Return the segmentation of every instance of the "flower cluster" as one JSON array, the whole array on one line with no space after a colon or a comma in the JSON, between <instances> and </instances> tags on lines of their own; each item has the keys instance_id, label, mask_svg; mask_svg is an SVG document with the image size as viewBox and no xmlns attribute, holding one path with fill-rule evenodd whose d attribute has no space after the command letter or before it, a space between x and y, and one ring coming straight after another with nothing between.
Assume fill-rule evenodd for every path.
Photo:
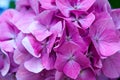
<instances>
[{"instance_id":1,"label":"flower cluster","mask_svg":"<svg viewBox=\"0 0 120 80\"><path fill-rule=\"evenodd\" d=\"M16 9L10 9L5 11L0 17L0 79L7 80L104 80L115 79L119 78L120 74L120 9L111 9L110 5L108 0L17 0L16 5Z\"/></svg>"}]
</instances>

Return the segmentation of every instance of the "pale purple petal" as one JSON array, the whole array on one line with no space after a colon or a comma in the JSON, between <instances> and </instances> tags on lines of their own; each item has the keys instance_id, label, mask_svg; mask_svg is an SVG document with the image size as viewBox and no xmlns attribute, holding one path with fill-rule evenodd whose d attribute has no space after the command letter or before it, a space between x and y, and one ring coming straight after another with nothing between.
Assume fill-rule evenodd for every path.
<instances>
[{"instance_id":1,"label":"pale purple petal","mask_svg":"<svg viewBox=\"0 0 120 80\"><path fill-rule=\"evenodd\" d=\"M42 64L40 59L38 58L39 59L35 58L30 58L32 59L28 60L24 63L25 68L29 71L34 73L38 73L42 71L44 68Z\"/></svg>"},{"instance_id":2,"label":"pale purple petal","mask_svg":"<svg viewBox=\"0 0 120 80\"><path fill-rule=\"evenodd\" d=\"M2 76L5 76L8 72L10 68L10 59L7 53L3 51L2 51L4 55L5 59L4 57L4 66L0 71Z\"/></svg>"},{"instance_id":3,"label":"pale purple petal","mask_svg":"<svg viewBox=\"0 0 120 80\"><path fill-rule=\"evenodd\" d=\"M111 13L111 15L115 24L117 29L120 29L120 22L119 24L120 16L120 9L113 9Z\"/></svg>"},{"instance_id":4,"label":"pale purple petal","mask_svg":"<svg viewBox=\"0 0 120 80\"><path fill-rule=\"evenodd\" d=\"M25 62L27 60L32 57L32 55L31 57L28 53L24 53L20 51L19 51L17 48L14 52L13 58L15 63L17 64L21 64Z\"/></svg>"},{"instance_id":5,"label":"pale purple petal","mask_svg":"<svg viewBox=\"0 0 120 80\"><path fill-rule=\"evenodd\" d=\"M89 80L96 80L96 78L94 72L93 73L92 69L89 68L85 69L81 70L81 71L77 79L78 80L88 80L89 77Z\"/></svg>"},{"instance_id":6,"label":"pale purple petal","mask_svg":"<svg viewBox=\"0 0 120 80\"><path fill-rule=\"evenodd\" d=\"M2 50L3 49L5 51L9 52L13 52L16 47L15 41L14 40L10 40L8 41L4 41L0 42L0 46Z\"/></svg>"},{"instance_id":7,"label":"pale purple petal","mask_svg":"<svg viewBox=\"0 0 120 80\"><path fill-rule=\"evenodd\" d=\"M119 64L120 58L120 53L119 52L117 53L113 54L115 55L110 56L107 58L103 60L103 65L102 70L105 76L109 77L110 78L118 78L120 75L120 62Z\"/></svg>"}]
</instances>

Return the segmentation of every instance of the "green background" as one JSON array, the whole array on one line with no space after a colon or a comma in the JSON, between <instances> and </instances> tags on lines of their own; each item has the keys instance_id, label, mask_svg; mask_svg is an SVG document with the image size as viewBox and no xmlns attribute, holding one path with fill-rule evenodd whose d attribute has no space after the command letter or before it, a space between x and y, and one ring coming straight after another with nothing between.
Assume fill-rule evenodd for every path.
<instances>
[{"instance_id":1,"label":"green background","mask_svg":"<svg viewBox=\"0 0 120 80\"><path fill-rule=\"evenodd\" d=\"M109 0L110 4L111 4L112 8L120 8L120 0Z\"/></svg>"}]
</instances>

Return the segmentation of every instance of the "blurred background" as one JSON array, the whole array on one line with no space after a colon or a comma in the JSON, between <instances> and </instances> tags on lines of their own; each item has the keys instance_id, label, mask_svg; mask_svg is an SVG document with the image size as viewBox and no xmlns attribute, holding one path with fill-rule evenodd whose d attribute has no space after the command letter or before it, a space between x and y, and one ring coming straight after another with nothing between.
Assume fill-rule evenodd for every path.
<instances>
[{"instance_id":1,"label":"blurred background","mask_svg":"<svg viewBox=\"0 0 120 80\"><path fill-rule=\"evenodd\" d=\"M0 14L5 10L9 8L15 8L15 0L0 0Z\"/></svg>"},{"instance_id":2,"label":"blurred background","mask_svg":"<svg viewBox=\"0 0 120 80\"><path fill-rule=\"evenodd\" d=\"M0 14L5 10L9 8L15 8L15 0L0 0ZM109 0L110 4L111 4L112 8L120 8L120 0Z\"/></svg>"}]
</instances>

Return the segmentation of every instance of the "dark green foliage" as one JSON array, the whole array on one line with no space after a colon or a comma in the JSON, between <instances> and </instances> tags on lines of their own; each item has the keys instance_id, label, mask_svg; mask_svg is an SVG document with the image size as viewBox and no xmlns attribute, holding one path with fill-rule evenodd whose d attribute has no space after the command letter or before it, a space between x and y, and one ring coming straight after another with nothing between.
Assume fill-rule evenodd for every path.
<instances>
[{"instance_id":1,"label":"dark green foliage","mask_svg":"<svg viewBox=\"0 0 120 80\"><path fill-rule=\"evenodd\" d=\"M13 1L10 1L9 8L15 8L15 1L11 0Z\"/></svg>"},{"instance_id":2,"label":"dark green foliage","mask_svg":"<svg viewBox=\"0 0 120 80\"><path fill-rule=\"evenodd\" d=\"M120 8L120 0L109 0L110 4L111 4L112 8Z\"/></svg>"}]
</instances>

